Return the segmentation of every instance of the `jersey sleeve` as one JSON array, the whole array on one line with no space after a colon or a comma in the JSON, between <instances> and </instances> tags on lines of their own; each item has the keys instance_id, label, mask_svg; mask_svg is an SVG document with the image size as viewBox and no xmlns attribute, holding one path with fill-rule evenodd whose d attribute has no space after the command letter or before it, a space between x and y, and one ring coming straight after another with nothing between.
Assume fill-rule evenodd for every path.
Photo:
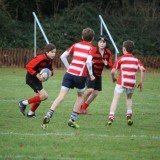
<instances>
[{"instance_id":1,"label":"jersey sleeve","mask_svg":"<svg viewBox=\"0 0 160 160\"><path fill-rule=\"evenodd\" d=\"M138 66L143 66L142 62L139 60L138 61Z\"/></svg>"},{"instance_id":2,"label":"jersey sleeve","mask_svg":"<svg viewBox=\"0 0 160 160\"><path fill-rule=\"evenodd\" d=\"M113 64L112 61L112 55L111 51L107 49L107 53L110 55L109 58L107 67L110 68L111 68Z\"/></svg>"},{"instance_id":3,"label":"jersey sleeve","mask_svg":"<svg viewBox=\"0 0 160 160\"><path fill-rule=\"evenodd\" d=\"M112 67L112 68L116 69L116 70L120 68L121 62L121 57L119 57L115 62Z\"/></svg>"},{"instance_id":4,"label":"jersey sleeve","mask_svg":"<svg viewBox=\"0 0 160 160\"><path fill-rule=\"evenodd\" d=\"M71 55L73 55L74 51L74 45L76 44L73 44L73 45L69 47L66 51Z\"/></svg>"},{"instance_id":5,"label":"jersey sleeve","mask_svg":"<svg viewBox=\"0 0 160 160\"><path fill-rule=\"evenodd\" d=\"M37 71L33 69L37 66L38 62L39 64L42 59L42 56L38 56L34 58L26 65L27 72L28 71L31 75L35 76L39 73L35 72Z\"/></svg>"}]
</instances>

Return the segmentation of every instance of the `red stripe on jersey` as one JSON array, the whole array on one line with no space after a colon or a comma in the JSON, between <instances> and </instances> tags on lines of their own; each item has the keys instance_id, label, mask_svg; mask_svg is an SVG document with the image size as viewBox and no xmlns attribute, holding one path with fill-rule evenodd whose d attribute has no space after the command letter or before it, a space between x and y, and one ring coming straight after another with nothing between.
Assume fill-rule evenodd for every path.
<instances>
[{"instance_id":1,"label":"red stripe on jersey","mask_svg":"<svg viewBox=\"0 0 160 160\"><path fill-rule=\"evenodd\" d=\"M133 72L137 72L138 69L132 68L128 68L124 67L123 70L124 71Z\"/></svg>"},{"instance_id":2,"label":"red stripe on jersey","mask_svg":"<svg viewBox=\"0 0 160 160\"><path fill-rule=\"evenodd\" d=\"M77 75L81 74L80 73L80 71L74 69L70 69L69 67L68 71L69 73L73 73Z\"/></svg>"},{"instance_id":3,"label":"red stripe on jersey","mask_svg":"<svg viewBox=\"0 0 160 160\"><path fill-rule=\"evenodd\" d=\"M71 65L77 67L82 68L84 66L81 64L71 63Z\"/></svg>"},{"instance_id":4,"label":"red stripe on jersey","mask_svg":"<svg viewBox=\"0 0 160 160\"><path fill-rule=\"evenodd\" d=\"M75 60L83 61L83 62L87 60L87 58L85 58L81 57L75 56L72 58Z\"/></svg>"},{"instance_id":5,"label":"red stripe on jersey","mask_svg":"<svg viewBox=\"0 0 160 160\"><path fill-rule=\"evenodd\" d=\"M131 88L135 87L135 84L134 83L124 82L124 86L127 87Z\"/></svg>"},{"instance_id":6,"label":"red stripe on jersey","mask_svg":"<svg viewBox=\"0 0 160 160\"><path fill-rule=\"evenodd\" d=\"M135 75L123 75L123 78L126 78L135 80Z\"/></svg>"}]
</instances>

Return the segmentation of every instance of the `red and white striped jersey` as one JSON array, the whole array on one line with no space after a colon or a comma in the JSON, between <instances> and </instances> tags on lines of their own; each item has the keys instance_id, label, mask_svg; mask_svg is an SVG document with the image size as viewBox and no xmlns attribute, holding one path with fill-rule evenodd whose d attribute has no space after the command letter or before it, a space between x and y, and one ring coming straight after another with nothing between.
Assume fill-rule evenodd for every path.
<instances>
[{"instance_id":1,"label":"red and white striped jersey","mask_svg":"<svg viewBox=\"0 0 160 160\"><path fill-rule=\"evenodd\" d=\"M66 50L68 51L70 55L73 55L73 58L70 64L68 69L67 70L68 73L79 76L83 76L86 77L87 75L87 70L86 61L89 54L93 47L92 44L86 41L84 41L76 43Z\"/></svg>"},{"instance_id":2,"label":"red and white striped jersey","mask_svg":"<svg viewBox=\"0 0 160 160\"><path fill-rule=\"evenodd\" d=\"M125 54L117 59L118 60L114 63L113 68L118 69L120 69L120 74L118 78L117 83L118 84L127 88L131 88L135 87L136 81L136 74L138 70L139 67L142 66L142 63L134 56L130 53L127 53Z\"/></svg>"}]
</instances>

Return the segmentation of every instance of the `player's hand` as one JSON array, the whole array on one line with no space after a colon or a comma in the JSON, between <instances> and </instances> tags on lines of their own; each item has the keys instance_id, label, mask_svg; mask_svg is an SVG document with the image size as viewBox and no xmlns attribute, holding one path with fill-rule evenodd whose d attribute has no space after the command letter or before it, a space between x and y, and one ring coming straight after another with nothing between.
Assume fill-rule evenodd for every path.
<instances>
[{"instance_id":1,"label":"player's hand","mask_svg":"<svg viewBox=\"0 0 160 160\"><path fill-rule=\"evenodd\" d=\"M106 59L104 60L102 59L103 62L106 67L108 65L108 61Z\"/></svg>"},{"instance_id":2,"label":"player's hand","mask_svg":"<svg viewBox=\"0 0 160 160\"><path fill-rule=\"evenodd\" d=\"M112 79L113 83L117 82L117 79L114 77L112 77Z\"/></svg>"},{"instance_id":3,"label":"player's hand","mask_svg":"<svg viewBox=\"0 0 160 160\"><path fill-rule=\"evenodd\" d=\"M95 80L95 79L94 75L90 75L90 77L91 81Z\"/></svg>"},{"instance_id":4,"label":"player's hand","mask_svg":"<svg viewBox=\"0 0 160 160\"><path fill-rule=\"evenodd\" d=\"M138 89L139 87L141 92L143 89L143 83L140 82L137 87Z\"/></svg>"},{"instance_id":5,"label":"player's hand","mask_svg":"<svg viewBox=\"0 0 160 160\"><path fill-rule=\"evenodd\" d=\"M39 81L43 82L44 80L44 79L39 73L36 75Z\"/></svg>"}]
</instances>

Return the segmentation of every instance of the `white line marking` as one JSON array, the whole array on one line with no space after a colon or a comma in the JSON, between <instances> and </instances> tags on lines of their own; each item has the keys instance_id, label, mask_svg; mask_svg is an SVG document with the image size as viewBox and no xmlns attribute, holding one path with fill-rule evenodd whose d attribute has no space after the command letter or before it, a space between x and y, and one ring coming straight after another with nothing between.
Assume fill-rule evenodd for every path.
<instances>
[{"instance_id":1,"label":"white line marking","mask_svg":"<svg viewBox=\"0 0 160 160\"><path fill-rule=\"evenodd\" d=\"M160 136L150 135L152 136L142 135L129 135L131 136L125 135L113 135L115 136L104 134L89 134L85 135L83 134L78 136L96 137L101 138L107 137L112 138L145 138L156 139L160 140ZM45 136L73 136L76 134L72 133L57 133L59 132L55 133L38 133L40 134L34 133L24 133L8 132L2 132L1 131L0 136L8 135L23 136L40 136L38 137Z\"/></svg>"}]
</instances>

